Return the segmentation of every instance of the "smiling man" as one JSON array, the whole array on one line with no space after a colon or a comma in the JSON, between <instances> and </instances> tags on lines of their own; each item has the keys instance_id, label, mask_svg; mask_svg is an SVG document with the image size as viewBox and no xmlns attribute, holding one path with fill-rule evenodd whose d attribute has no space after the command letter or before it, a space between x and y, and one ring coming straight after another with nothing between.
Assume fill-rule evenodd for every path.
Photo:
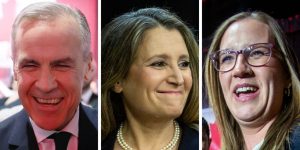
<instances>
[{"instance_id":1,"label":"smiling man","mask_svg":"<svg viewBox=\"0 0 300 150\"><path fill-rule=\"evenodd\" d=\"M88 80L88 75L91 71L90 36L90 31L86 20L82 13L68 6L51 2L33 4L25 8L17 17L13 25L12 40L12 44L14 68L14 75L17 82L19 98L25 109L0 124L0 149L9 149L13 148L26 149L54 149L97 149L97 111L80 104L83 84L85 80Z\"/></svg>"}]
</instances>

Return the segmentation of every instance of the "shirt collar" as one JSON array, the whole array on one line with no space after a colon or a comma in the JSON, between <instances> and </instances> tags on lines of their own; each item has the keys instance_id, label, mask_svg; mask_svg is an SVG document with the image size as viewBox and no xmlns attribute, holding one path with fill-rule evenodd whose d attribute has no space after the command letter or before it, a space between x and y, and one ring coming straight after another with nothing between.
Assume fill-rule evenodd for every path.
<instances>
[{"instance_id":1,"label":"shirt collar","mask_svg":"<svg viewBox=\"0 0 300 150\"><path fill-rule=\"evenodd\" d=\"M59 131L51 130L51 131L40 128L38 125L36 125L34 121L29 117L31 125L32 125L34 133L38 143L39 143L45 139L52 134ZM79 106L78 106L75 114L72 119L61 131L65 131L71 133L73 137L74 136L78 137L79 114Z\"/></svg>"},{"instance_id":2,"label":"shirt collar","mask_svg":"<svg viewBox=\"0 0 300 150\"><path fill-rule=\"evenodd\" d=\"M88 104L93 93L91 89L90 88L85 91L83 93L81 99L82 97L82 102L85 102L83 103Z\"/></svg>"}]
</instances>

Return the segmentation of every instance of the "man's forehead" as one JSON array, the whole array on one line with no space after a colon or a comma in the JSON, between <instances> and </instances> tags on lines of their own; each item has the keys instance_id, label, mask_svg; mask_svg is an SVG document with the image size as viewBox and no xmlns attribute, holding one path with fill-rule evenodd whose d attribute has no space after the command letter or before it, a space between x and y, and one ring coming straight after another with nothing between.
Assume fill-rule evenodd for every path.
<instances>
[{"instance_id":1,"label":"man's forehead","mask_svg":"<svg viewBox=\"0 0 300 150\"><path fill-rule=\"evenodd\" d=\"M37 62L42 61L40 60L51 63L56 62L73 62L77 59L71 57L65 56L67 57L56 57L52 59L45 60L41 58L36 57L38 58L26 57L20 58L20 62L33 62L31 61Z\"/></svg>"},{"instance_id":2,"label":"man's forehead","mask_svg":"<svg viewBox=\"0 0 300 150\"><path fill-rule=\"evenodd\" d=\"M80 44L81 35L79 27L77 29L76 23L73 21L67 18L66 20L57 18L58 19L52 20L54 21L38 20L31 20L27 19L23 20L17 29L17 32L15 38L15 45L18 50L20 42L25 41L33 41L39 39L42 43L43 41L41 40L45 40L44 43L45 43L50 39L52 38L53 40L57 39L58 41L57 42L61 41L67 41L67 40L71 38L79 41L75 42ZM33 39L36 38L38 39ZM63 39L61 40L58 39Z\"/></svg>"},{"instance_id":3,"label":"man's forehead","mask_svg":"<svg viewBox=\"0 0 300 150\"><path fill-rule=\"evenodd\" d=\"M73 16L67 15L62 15L58 16L55 16L47 18L30 18L28 17L21 20L18 26L18 28L26 29L32 27L42 25L48 25L50 26L54 24L68 24L74 26L76 26L78 24Z\"/></svg>"}]
</instances>

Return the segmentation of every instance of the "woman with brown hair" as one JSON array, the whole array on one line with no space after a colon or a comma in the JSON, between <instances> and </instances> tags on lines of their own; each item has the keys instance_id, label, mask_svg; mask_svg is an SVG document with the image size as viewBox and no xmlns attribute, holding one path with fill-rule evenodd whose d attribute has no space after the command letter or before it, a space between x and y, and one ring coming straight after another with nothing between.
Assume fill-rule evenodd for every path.
<instances>
[{"instance_id":1,"label":"woman with brown hair","mask_svg":"<svg viewBox=\"0 0 300 150\"><path fill-rule=\"evenodd\" d=\"M299 148L299 132L298 121L300 109L300 88L298 63L292 50L288 48L288 44L284 35L276 20L262 12L242 12L227 19L217 30L214 37L206 60L205 73L205 80L208 92L210 103L214 111L222 136L222 149L235 150L248 149L261 149L265 150L276 149L292 149Z\"/></svg>"},{"instance_id":2,"label":"woman with brown hair","mask_svg":"<svg viewBox=\"0 0 300 150\"><path fill-rule=\"evenodd\" d=\"M191 127L198 124L198 97L198 45L192 33L182 21L175 15L166 10L158 8L146 8L132 12L126 13L116 18L102 29L102 65L101 63L102 79L101 111L102 127L101 131L102 137L102 149L190 149L199 149L199 132Z\"/></svg>"}]
</instances>

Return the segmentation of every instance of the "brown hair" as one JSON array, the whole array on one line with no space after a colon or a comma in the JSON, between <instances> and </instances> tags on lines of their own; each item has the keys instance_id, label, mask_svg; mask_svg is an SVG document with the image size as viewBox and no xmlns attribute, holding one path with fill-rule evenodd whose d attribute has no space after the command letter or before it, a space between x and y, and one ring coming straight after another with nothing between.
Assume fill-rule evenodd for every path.
<instances>
[{"instance_id":1,"label":"brown hair","mask_svg":"<svg viewBox=\"0 0 300 150\"><path fill-rule=\"evenodd\" d=\"M145 8L132 12L126 13L116 18L108 24L105 27L102 31L102 42L101 49L102 47L101 57L102 61L101 66L102 73L101 74L101 116L102 124L101 128L102 140L121 123L126 117L122 100L122 95L112 91L113 87L117 82L126 77L129 69L137 53L137 49L143 38L145 32L150 29L161 26L167 29L177 29L181 34L187 47L190 58L193 83L188 99L182 114L178 119L179 120L187 124L198 123L198 109L199 111L198 100L199 96L198 91L198 46L193 34L187 26L175 15L166 10L158 8Z\"/></svg>"},{"instance_id":2,"label":"brown hair","mask_svg":"<svg viewBox=\"0 0 300 150\"><path fill-rule=\"evenodd\" d=\"M289 98L284 100L284 104L281 112L273 123L270 127L264 139L263 146L262 144L261 149L284 149L285 144L288 139L290 129L297 118L300 111L300 93L299 70L297 61L293 52L289 47L284 34L282 30L278 24L273 18L266 14L262 12L242 12L235 15L224 21L220 27L216 31L208 53L208 55L213 52L219 49L220 43L224 33L231 24L237 21L248 18L254 19L264 23L268 25L270 29L270 34L273 38L275 42L276 49L281 51L283 65L286 66L288 72L291 80L292 86L290 90L292 91L292 96ZM222 133L222 149L245 149L245 142L240 128L238 124L230 112L226 104L218 76L218 72L214 68L211 61L207 56L205 66L205 78L206 86L208 93L210 103L213 109L220 128L220 132Z\"/></svg>"}]
</instances>

